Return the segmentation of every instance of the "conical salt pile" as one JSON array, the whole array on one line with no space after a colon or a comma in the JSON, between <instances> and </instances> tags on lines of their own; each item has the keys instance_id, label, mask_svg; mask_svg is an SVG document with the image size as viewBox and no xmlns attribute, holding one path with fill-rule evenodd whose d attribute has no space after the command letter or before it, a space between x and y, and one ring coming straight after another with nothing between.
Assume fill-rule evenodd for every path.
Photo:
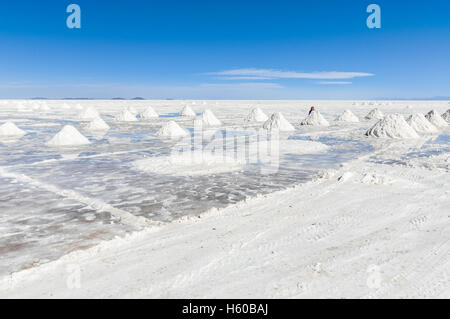
<instances>
[{"instance_id":1,"label":"conical salt pile","mask_svg":"<svg viewBox=\"0 0 450 319\"><path fill-rule=\"evenodd\" d=\"M264 123L263 128L267 130L276 130L288 132L289 131L295 131L295 129L285 118L282 113L278 112L271 115L269 119Z\"/></svg>"},{"instance_id":2,"label":"conical salt pile","mask_svg":"<svg viewBox=\"0 0 450 319\"><path fill-rule=\"evenodd\" d=\"M158 118L159 116L151 106L148 106L144 112L140 114L140 116L143 120L144 119Z\"/></svg>"},{"instance_id":3,"label":"conical salt pile","mask_svg":"<svg viewBox=\"0 0 450 319\"><path fill-rule=\"evenodd\" d=\"M184 117L195 117L196 115L196 114L192 109L192 108L187 105L186 106L185 105L181 111L180 110L179 116Z\"/></svg>"},{"instance_id":4,"label":"conical salt pile","mask_svg":"<svg viewBox=\"0 0 450 319\"><path fill-rule=\"evenodd\" d=\"M384 118L384 114L378 109L374 109L368 113L365 118L365 119L370 120L380 120Z\"/></svg>"},{"instance_id":5,"label":"conical salt pile","mask_svg":"<svg viewBox=\"0 0 450 319\"><path fill-rule=\"evenodd\" d=\"M438 127L444 127L448 126L448 124L435 110L431 110L426 116L425 114L425 117L429 122Z\"/></svg>"},{"instance_id":6,"label":"conical salt pile","mask_svg":"<svg viewBox=\"0 0 450 319\"><path fill-rule=\"evenodd\" d=\"M269 119L267 115L259 108L253 108L250 113L247 117L245 121L248 122L265 122Z\"/></svg>"},{"instance_id":7,"label":"conical salt pile","mask_svg":"<svg viewBox=\"0 0 450 319\"><path fill-rule=\"evenodd\" d=\"M398 114L389 114L381 120L376 123L372 128L367 131L366 135L369 136L381 138L419 138L419 136L415 130L407 123L402 115Z\"/></svg>"},{"instance_id":8,"label":"conical salt pile","mask_svg":"<svg viewBox=\"0 0 450 319\"><path fill-rule=\"evenodd\" d=\"M39 110L46 111L50 111L51 109L47 104L43 103L39 108Z\"/></svg>"},{"instance_id":9,"label":"conical salt pile","mask_svg":"<svg viewBox=\"0 0 450 319\"><path fill-rule=\"evenodd\" d=\"M176 122L172 121L169 122L164 124L163 126L156 134L158 137L173 138L183 137L189 134L188 133L188 132L179 126Z\"/></svg>"},{"instance_id":10,"label":"conical salt pile","mask_svg":"<svg viewBox=\"0 0 450 319\"><path fill-rule=\"evenodd\" d=\"M423 114L419 113L413 113L407 120L407 122L416 132L426 134L430 134L437 133L439 130L432 124L427 120Z\"/></svg>"},{"instance_id":11,"label":"conical salt pile","mask_svg":"<svg viewBox=\"0 0 450 319\"><path fill-rule=\"evenodd\" d=\"M121 122L133 122L137 121L137 120L136 116L131 113L128 109L124 109L121 113L116 116L115 120Z\"/></svg>"},{"instance_id":12,"label":"conical salt pile","mask_svg":"<svg viewBox=\"0 0 450 319\"><path fill-rule=\"evenodd\" d=\"M11 122L8 122L0 126L0 136L5 137L18 137L22 136L26 134L26 132L18 128L15 124Z\"/></svg>"},{"instance_id":13,"label":"conical salt pile","mask_svg":"<svg viewBox=\"0 0 450 319\"><path fill-rule=\"evenodd\" d=\"M336 118L336 121L345 122L355 122L353 123L359 122L359 120L357 116L352 112L349 110L345 110L341 115Z\"/></svg>"},{"instance_id":14,"label":"conical salt pile","mask_svg":"<svg viewBox=\"0 0 450 319\"><path fill-rule=\"evenodd\" d=\"M204 126L219 126L222 124L220 120L216 118L216 117L212 111L208 109L201 114L200 118L202 121Z\"/></svg>"},{"instance_id":15,"label":"conical salt pile","mask_svg":"<svg viewBox=\"0 0 450 319\"><path fill-rule=\"evenodd\" d=\"M92 120L99 117L100 115L98 111L92 107L88 107L81 113L80 118L82 120Z\"/></svg>"},{"instance_id":16,"label":"conical salt pile","mask_svg":"<svg viewBox=\"0 0 450 319\"><path fill-rule=\"evenodd\" d=\"M319 111L312 111L311 114L309 114L307 118L303 120L300 124L302 125L319 126L329 126L329 122L321 115Z\"/></svg>"},{"instance_id":17,"label":"conical salt pile","mask_svg":"<svg viewBox=\"0 0 450 319\"><path fill-rule=\"evenodd\" d=\"M443 114L442 113L442 118L448 122L449 124L450 122L450 109L448 110Z\"/></svg>"},{"instance_id":18,"label":"conical salt pile","mask_svg":"<svg viewBox=\"0 0 450 319\"><path fill-rule=\"evenodd\" d=\"M85 145L90 144L89 140L85 137L74 127L68 124L45 145L53 147L60 146L68 146Z\"/></svg>"},{"instance_id":19,"label":"conical salt pile","mask_svg":"<svg viewBox=\"0 0 450 319\"><path fill-rule=\"evenodd\" d=\"M103 119L99 117L90 122L86 127L87 130L92 131L106 131L110 129L110 127Z\"/></svg>"}]
</instances>

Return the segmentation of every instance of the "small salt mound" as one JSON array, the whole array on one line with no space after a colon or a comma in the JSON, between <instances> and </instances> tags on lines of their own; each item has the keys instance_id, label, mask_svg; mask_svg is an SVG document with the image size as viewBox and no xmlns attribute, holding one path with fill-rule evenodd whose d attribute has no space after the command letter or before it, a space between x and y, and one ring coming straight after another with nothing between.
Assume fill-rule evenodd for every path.
<instances>
[{"instance_id":1,"label":"small salt mound","mask_svg":"<svg viewBox=\"0 0 450 319\"><path fill-rule=\"evenodd\" d=\"M148 106L144 112L140 114L140 117L143 119L158 118L159 116L154 109L150 106Z\"/></svg>"},{"instance_id":2,"label":"small salt mound","mask_svg":"<svg viewBox=\"0 0 450 319\"><path fill-rule=\"evenodd\" d=\"M100 115L98 111L92 107L88 107L81 113L80 118L82 120L93 120L99 117Z\"/></svg>"},{"instance_id":3,"label":"small salt mound","mask_svg":"<svg viewBox=\"0 0 450 319\"><path fill-rule=\"evenodd\" d=\"M136 116L131 113L128 109L124 109L121 113L116 116L115 120L121 122L133 122L137 121L137 120Z\"/></svg>"},{"instance_id":4,"label":"small salt mound","mask_svg":"<svg viewBox=\"0 0 450 319\"><path fill-rule=\"evenodd\" d=\"M260 150L257 152L265 152L268 150L277 150L281 153L306 154L311 154L324 152L329 150L329 146L326 145L319 142L302 140L282 140L277 139L273 140L270 140L258 142L257 147L250 147L250 151L255 151ZM254 155L250 152L250 156Z\"/></svg>"},{"instance_id":5,"label":"small salt mound","mask_svg":"<svg viewBox=\"0 0 450 319\"><path fill-rule=\"evenodd\" d=\"M285 118L282 113L278 112L273 114L272 114L268 120L264 123L263 128L267 130L278 130L282 132L295 131L295 129Z\"/></svg>"},{"instance_id":6,"label":"small salt mound","mask_svg":"<svg viewBox=\"0 0 450 319\"><path fill-rule=\"evenodd\" d=\"M320 126L329 126L329 122L321 115L319 111L312 111L311 114L307 115L309 116L301 122L300 125Z\"/></svg>"},{"instance_id":7,"label":"small salt mound","mask_svg":"<svg viewBox=\"0 0 450 319\"><path fill-rule=\"evenodd\" d=\"M370 120L380 120L384 118L384 114L378 109L374 109L368 113L365 118L365 119Z\"/></svg>"},{"instance_id":8,"label":"small salt mound","mask_svg":"<svg viewBox=\"0 0 450 319\"><path fill-rule=\"evenodd\" d=\"M442 113L442 118L448 122L449 124L450 122L450 109L448 110L443 114Z\"/></svg>"},{"instance_id":9,"label":"small salt mound","mask_svg":"<svg viewBox=\"0 0 450 319\"><path fill-rule=\"evenodd\" d=\"M245 121L248 122L265 122L270 118L259 108L253 108L250 113L247 117Z\"/></svg>"},{"instance_id":10,"label":"small salt mound","mask_svg":"<svg viewBox=\"0 0 450 319\"><path fill-rule=\"evenodd\" d=\"M184 106L182 110L180 111L179 116L184 117L195 117L196 115L196 114L188 105Z\"/></svg>"},{"instance_id":11,"label":"small salt mound","mask_svg":"<svg viewBox=\"0 0 450 319\"><path fill-rule=\"evenodd\" d=\"M104 120L100 118L97 118L92 121L86 126L86 129L90 131L106 131L110 129L110 127Z\"/></svg>"},{"instance_id":12,"label":"small salt mound","mask_svg":"<svg viewBox=\"0 0 450 319\"><path fill-rule=\"evenodd\" d=\"M425 114L425 117L429 122L438 127L443 127L448 126L448 124L435 110L431 110L426 116Z\"/></svg>"},{"instance_id":13,"label":"small salt mound","mask_svg":"<svg viewBox=\"0 0 450 319\"><path fill-rule=\"evenodd\" d=\"M376 123L373 127L366 132L366 135L369 136L381 138L419 138L419 136L415 130L407 123L402 115L398 114L389 114L381 120Z\"/></svg>"},{"instance_id":14,"label":"small salt mound","mask_svg":"<svg viewBox=\"0 0 450 319\"><path fill-rule=\"evenodd\" d=\"M220 120L216 118L216 117L212 111L208 109L207 109L200 115L200 119L202 120L204 126L219 126L222 124Z\"/></svg>"},{"instance_id":15,"label":"small salt mound","mask_svg":"<svg viewBox=\"0 0 450 319\"><path fill-rule=\"evenodd\" d=\"M407 119L407 123L417 132L426 134L429 133L437 133L438 129L426 119L424 115L420 113L414 113Z\"/></svg>"},{"instance_id":16,"label":"small salt mound","mask_svg":"<svg viewBox=\"0 0 450 319\"><path fill-rule=\"evenodd\" d=\"M0 136L5 137L18 137L22 136L26 134L26 132L18 128L15 124L11 122L8 122L0 126Z\"/></svg>"},{"instance_id":17,"label":"small salt mound","mask_svg":"<svg viewBox=\"0 0 450 319\"><path fill-rule=\"evenodd\" d=\"M89 140L85 137L74 127L68 124L45 145L53 147L62 146L68 146L85 145L90 144Z\"/></svg>"},{"instance_id":18,"label":"small salt mound","mask_svg":"<svg viewBox=\"0 0 450 319\"><path fill-rule=\"evenodd\" d=\"M155 134L160 137L170 138L174 138L183 137L189 134L188 133L188 132L179 126L176 122L172 121L169 122L164 124L162 128Z\"/></svg>"},{"instance_id":19,"label":"small salt mound","mask_svg":"<svg viewBox=\"0 0 450 319\"><path fill-rule=\"evenodd\" d=\"M336 118L336 121L345 122L359 122L359 120L357 116L353 114L354 113L349 110L345 110L340 116Z\"/></svg>"}]
</instances>

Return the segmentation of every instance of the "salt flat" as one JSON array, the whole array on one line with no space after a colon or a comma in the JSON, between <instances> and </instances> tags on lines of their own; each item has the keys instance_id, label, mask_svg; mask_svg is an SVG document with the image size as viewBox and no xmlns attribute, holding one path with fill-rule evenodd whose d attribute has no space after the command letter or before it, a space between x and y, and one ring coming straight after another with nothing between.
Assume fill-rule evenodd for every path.
<instances>
[{"instance_id":1,"label":"salt flat","mask_svg":"<svg viewBox=\"0 0 450 319\"><path fill-rule=\"evenodd\" d=\"M450 187L449 127L441 127L438 133L411 139L394 139L367 137L364 133L378 121L363 119L375 107L386 115L398 113L406 117L416 112L426 114L433 109L442 114L450 107L447 102L263 101L45 101L46 108L39 109L30 101L0 101L0 125L10 121L28 134L18 139L4 139L0 145L0 231L0 297L248 297L449 297L450 228ZM267 116L279 111L296 129L292 132L280 132L279 161L266 172L265 161L253 161L200 174L174 173L167 169L136 170L136 163L170 157L174 149L189 147L189 140L160 139L156 134L166 122L173 121L191 133L189 138L202 140L200 145L218 150L229 142L248 145L249 154L260 141L253 138L264 123L250 123L245 119L254 107L259 107ZM59 148L44 145L66 125L72 125L88 138L91 144ZM187 104L198 114L209 108L222 123L197 135L193 118L178 117L178 113ZM111 128L99 134L84 129L86 121L80 118L80 108L94 107ZM143 112L151 105L160 117L127 122L114 120L125 108ZM309 109L314 104L331 126L300 126ZM333 121L347 109L359 118L360 122ZM73 266L79 270L79 287L73 288L70 284ZM294 141L318 144L297 150Z\"/></svg>"}]
</instances>

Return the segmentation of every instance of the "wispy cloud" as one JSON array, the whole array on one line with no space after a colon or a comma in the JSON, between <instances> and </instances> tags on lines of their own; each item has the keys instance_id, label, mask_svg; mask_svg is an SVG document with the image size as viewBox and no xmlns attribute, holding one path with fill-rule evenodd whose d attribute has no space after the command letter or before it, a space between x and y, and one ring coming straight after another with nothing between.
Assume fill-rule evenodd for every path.
<instances>
[{"instance_id":1,"label":"wispy cloud","mask_svg":"<svg viewBox=\"0 0 450 319\"><path fill-rule=\"evenodd\" d=\"M327 80L352 79L353 78L375 76L372 73L356 72L323 71L319 72L313 72L305 73L307 72L286 71L267 69L246 68L242 69L236 69L206 73L209 75L216 75L228 80L244 80L248 79L255 80L282 79L304 79Z\"/></svg>"},{"instance_id":2,"label":"wispy cloud","mask_svg":"<svg viewBox=\"0 0 450 319\"><path fill-rule=\"evenodd\" d=\"M317 82L317 84L324 85L349 85L353 83L349 81L319 81L321 82Z\"/></svg>"}]
</instances>

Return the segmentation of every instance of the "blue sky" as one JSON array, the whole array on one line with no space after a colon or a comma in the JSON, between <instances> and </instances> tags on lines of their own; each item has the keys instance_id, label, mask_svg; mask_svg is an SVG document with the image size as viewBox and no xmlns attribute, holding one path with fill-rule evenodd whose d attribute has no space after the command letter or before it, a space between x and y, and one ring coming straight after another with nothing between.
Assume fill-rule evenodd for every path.
<instances>
[{"instance_id":1,"label":"blue sky","mask_svg":"<svg viewBox=\"0 0 450 319\"><path fill-rule=\"evenodd\" d=\"M28 1L0 1L0 98L25 98L39 96L58 98L69 97L109 98L119 96L129 98L137 96L159 99L169 98L192 99L330 99L406 98L450 96L450 0L408 1L374 0L244 1L203 1L83 0L63 1ZM66 28L66 8L71 2L81 6L82 28L78 30ZM382 11L382 29L368 29L366 7L373 2L379 4Z\"/></svg>"}]
</instances>

